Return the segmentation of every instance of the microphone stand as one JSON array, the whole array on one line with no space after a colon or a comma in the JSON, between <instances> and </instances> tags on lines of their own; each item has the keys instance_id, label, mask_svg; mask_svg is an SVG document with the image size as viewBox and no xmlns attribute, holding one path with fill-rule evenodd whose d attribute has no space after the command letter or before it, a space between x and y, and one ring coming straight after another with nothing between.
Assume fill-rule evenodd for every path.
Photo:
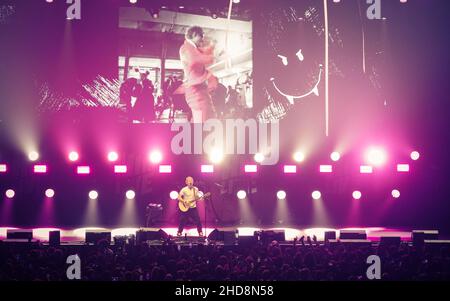
<instances>
[{"instance_id":1,"label":"microphone stand","mask_svg":"<svg viewBox=\"0 0 450 301\"><path fill-rule=\"evenodd\" d=\"M203 199L204 203L204 237L207 237L207 202L206 198ZM206 184L205 187L207 186ZM204 193L205 195L205 192Z\"/></svg>"},{"instance_id":2,"label":"microphone stand","mask_svg":"<svg viewBox=\"0 0 450 301\"><path fill-rule=\"evenodd\" d=\"M206 199L204 199L204 211L205 209L204 216L205 220L204 221L204 226L205 224L204 228L205 232L204 230L204 237L207 237L206 233L207 229L207 208ZM205 238L204 239L205 241Z\"/></svg>"}]
</instances>

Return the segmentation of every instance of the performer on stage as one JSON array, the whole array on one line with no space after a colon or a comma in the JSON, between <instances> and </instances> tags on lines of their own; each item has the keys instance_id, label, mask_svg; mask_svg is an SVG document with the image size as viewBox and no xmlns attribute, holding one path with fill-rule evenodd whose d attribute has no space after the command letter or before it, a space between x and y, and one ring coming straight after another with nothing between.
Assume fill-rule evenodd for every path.
<instances>
[{"instance_id":1,"label":"performer on stage","mask_svg":"<svg viewBox=\"0 0 450 301\"><path fill-rule=\"evenodd\" d=\"M204 38L204 33L201 27L193 26L186 31L184 44L180 47L180 59L183 65L185 80L185 85L184 83L186 101L192 111L192 122L197 123L203 122L210 118L215 118L216 114L210 94L210 90L215 88L217 84L217 79L207 70L206 66L212 64L214 60L213 52L214 48L211 42L208 45Z\"/></svg>"},{"instance_id":2,"label":"performer on stage","mask_svg":"<svg viewBox=\"0 0 450 301\"><path fill-rule=\"evenodd\" d=\"M153 97L154 90L154 86L151 80L148 79L149 72L148 71L140 75L141 79L139 84L137 84L135 89L137 98L134 107L134 118L142 122L149 122L155 120L154 95Z\"/></svg>"},{"instance_id":3,"label":"performer on stage","mask_svg":"<svg viewBox=\"0 0 450 301\"><path fill-rule=\"evenodd\" d=\"M192 177L188 176L185 181L186 185L179 193L178 200L182 205L180 206L187 209L180 210L180 215L179 226L177 236L181 236L185 225L186 225L189 219L192 219L196 225L199 236L203 236L202 226L197 208L196 209L197 202L200 198L198 194L198 187L193 186L194 180Z\"/></svg>"},{"instance_id":4,"label":"performer on stage","mask_svg":"<svg viewBox=\"0 0 450 301\"><path fill-rule=\"evenodd\" d=\"M135 78L127 78L120 86L120 93L119 95L120 103L125 106L127 114L131 117L132 106L131 104L132 102L132 97L137 95L136 94L136 87L138 83L137 79Z\"/></svg>"}]
</instances>

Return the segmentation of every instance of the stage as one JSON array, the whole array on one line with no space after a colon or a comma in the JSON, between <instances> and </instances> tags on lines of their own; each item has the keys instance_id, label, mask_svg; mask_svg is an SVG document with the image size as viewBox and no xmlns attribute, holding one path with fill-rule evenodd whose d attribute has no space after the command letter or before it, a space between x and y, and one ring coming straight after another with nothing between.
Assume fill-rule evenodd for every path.
<instances>
[{"instance_id":1,"label":"stage","mask_svg":"<svg viewBox=\"0 0 450 301\"><path fill-rule=\"evenodd\" d=\"M221 227L219 228L207 228L205 233L206 237L215 229L222 231L238 231L239 236L253 236L255 231L281 230L285 230L285 237L287 242L292 242L295 238L300 239L303 235L305 238L316 236L319 242L324 241L324 233L327 231L335 231L338 239L341 230L364 230L367 235L367 240L375 243L380 241L382 237L400 237L402 242L412 242L412 229L400 228L373 227L335 228L305 228L301 229L293 228L267 228L245 227ZM157 230L161 229L170 236L176 238L177 229L164 227L158 228L112 228L86 227L84 228L69 229L51 228L35 228L31 229L33 233L33 241L39 241L45 243L49 241L49 231L60 231L60 239L61 243L83 243L85 240L85 233L88 231L102 231L111 232L111 237L114 241L114 237L135 235L138 230ZM20 229L12 227L0 227L0 240L5 241L7 236L7 229ZM183 238L186 233L186 237L197 237L198 235L195 228L189 228L183 232ZM444 233L440 233L440 239L450 238Z\"/></svg>"}]
</instances>

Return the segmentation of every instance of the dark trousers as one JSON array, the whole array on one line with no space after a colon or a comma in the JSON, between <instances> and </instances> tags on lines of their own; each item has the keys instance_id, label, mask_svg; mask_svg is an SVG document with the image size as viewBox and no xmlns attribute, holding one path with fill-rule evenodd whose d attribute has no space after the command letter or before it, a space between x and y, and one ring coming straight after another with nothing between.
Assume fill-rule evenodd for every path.
<instances>
[{"instance_id":1,"label":"dark trousers","mask_svg":"<svg viewBox=\"0 0 450 301\"><path fill-rule=\"evenodd\" d=\"M180 215L178 232L181 233L186 225L189 221L189 219L191 219L197 227L197 230L199 233L202 232L202 226L197 208L191 208L186 212L179 211Z\"/></svg>"}]
</instances>

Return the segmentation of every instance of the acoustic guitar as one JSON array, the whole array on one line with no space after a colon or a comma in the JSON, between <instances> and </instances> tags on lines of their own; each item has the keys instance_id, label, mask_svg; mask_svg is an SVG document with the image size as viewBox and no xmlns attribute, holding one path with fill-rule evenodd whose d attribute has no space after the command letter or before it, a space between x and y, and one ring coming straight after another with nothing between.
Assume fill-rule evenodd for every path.
<instances>
[{"instance_id":1,"label":"acoustic guitar","mask_svg":"<svg viewBox=\"0 0 450 301\"><path fill-rule=\"evenodd\" d=\"M190 205L195 202L198 201L204 200L204 199L209 197L211 194L209 191L207 194L206 192L203 196L191 201L189 201L179 200L178 204L179 210L183 212L187 212L190 208L191 209Z\"/></svg>"}]
</instances>

